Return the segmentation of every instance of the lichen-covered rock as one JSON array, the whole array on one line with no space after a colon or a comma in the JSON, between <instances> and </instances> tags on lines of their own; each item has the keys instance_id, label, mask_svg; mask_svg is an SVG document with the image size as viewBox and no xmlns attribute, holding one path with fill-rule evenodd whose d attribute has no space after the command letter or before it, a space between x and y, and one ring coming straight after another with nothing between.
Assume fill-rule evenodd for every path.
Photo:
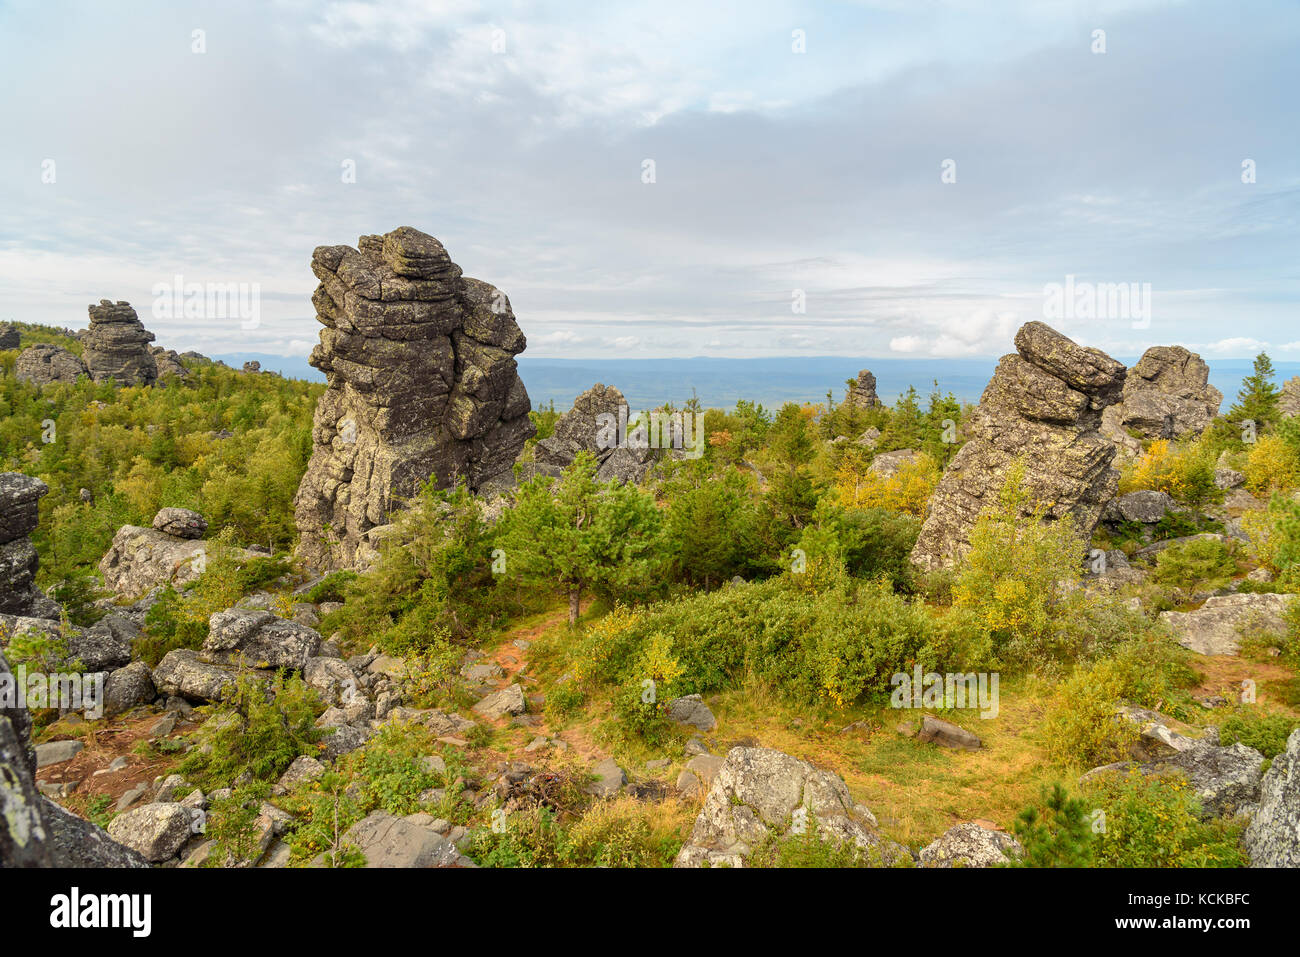
<instances>
[{"instance_id":1,"label":"lichen-covered rock","mask_svg":"<svg viewBox=\"0 0 1300 957\"><path fill-rule=\"evenodd\" d=\"M110 673L105 681L104 692L104 714L108 717L127 711L132 708L152 702L157 695L150 668L144 661L135 661Z\"/></svg>"},{"instance_id":2,"label":"lichen-covered rock","mask_svg":"<svg viewBox=\"0 0 1300 957\"><path fill-rule=\"evenodd\" d=\"M654 452L649 446L648 426L638 428L637 423L629 423L631 412L623 395L617 388L598 383L576 397L573 407L556 421L552 435L538 442L534 450L534 468L537 473L558 476L573 463L579 452L588 451L597 461L597 480L604 481L639 482L654 463ZM627 440L620 443L607 426L611 421L625 424L620 428Z\"/></svg>"},{"instance_id":3,"label":"lichen-covered rock","mask_svg":"<svg viewBox=\"0 0 1300 957\"><path fill-rule=\"evenodd\" d=\"M39 479L20 473L2 473L0 477L0 614L37 617L58 616L58 607L36 588L34 583L39 561L36 550L27 537L37 526L39 499L49 492L48 486Z\"/></svg>"},{"instance_id":4,"label":"lichen-covered rock","mask_svg":"<svg viewBox=\"0 0 1300 957\"><path fill-rule=\"evenodd\" d=\"M675 860L676 867L743 866L754 850L772 840L781 840L796 833L813 833L840 846L849 841L878 863L891 863L911 856L907 849L880 835L874 815L852 798L841 778L782 752L769 749L740 747L731 749L715 776L690 838Z\"/></svg>"},{"instance_id":5,"label":"lichen-covered rock","mask_svg":"<svg viewBox=\"0 0 1300 957\"><path fill-rule=\"evenodd\" d=\"M321 568L350 566L368 529L387 523L389 512L432 476L442 488L460 481L476 492L497 491L513 484L513 462L535 429L527 415L532 407L513 358L527 345L504 294L487 283L464 277L436 238L405 226L382 236L362 236L357 247L318 246L311 267L321 282L312 299L324 328L310 362L326 374L329 386L317 405L313 431L314 451L295 498L300 557L307 563Z\"/></svg>"},{"instance_id":6,"label":"lichen-covered rock","mask_svg":"<svg viewBox=\"0 0 1300 957\"><path fill-rule=\"evenodd\" d=\"M1004 356L984 393L970 428L971 437L950 463L931 500L928 513L911 556L923 568L949 567L969 549L969 535L982 511L995 504L1010 468L1018 461L1024 464L1023 488L1028 492L1026 510L1042 505L1046 522L1070 518L1080 539L1080 555L1106 503L1116 496L1119 474L1112 466L1117 448L1098 432L1102 411L1119 399L1125 379L1125 366L1098 350L1080 346L1041 322L1029 322L1015 336L1016 354Z\"/></svg>"},{"instance_id":7,"label":"lichen-covered rock","mask_svg":"<svg viewBox=\"0 0 1300 957\"><path fill-rule=\"evenodd\" d=\"M207 530L209 524L200 513L189 509L174 507L168 507L159 510L152 520L152 527L169 535L185 539L201 539Z\"/></svg>"},{"instance_id":8,"label":"lichen-covered rock","mask_svg":"<svg viewBox=\"0 0 1300 957\"><path fill-rule=\"evenodd\" d=\"M198 653L190 649L176 649L167 653L153 671L152 678L157 691L163 695L178 695L188 700L203 703L219 701L232 691L240 674L238 669L200 660Z\"/></svg>"},{"instance_id":9,"label":"lichen-covered rock","mask_svg":"<svg viewBox=\"0 0 1300 957\"><path fill-rule=\"evenodd\" d=\"M1176 503L1166 492L1152 490L1140 490L1119 496L1108 503L1103 512L1102 519L1109 522L1118 522L1125 521L1143 524L1157 524L1168 512L1176 510Z\"/></svg>"},{"instance_id":10,"label":"lichen-covered rock","mask_svg":"<svg viewBox=\"0 0 1300 957\"><path fill-rule=\"evenodd\" d=\"M1255 631L1283 635L1288 631L1284 615L1296 596L1289 594L1243 593L1209 597L1200 608L1187 612L1165 611L1159 616L1170 628L1179 644L1201 655L1237 655L1244 632Z\"/></svg>"},{"instance_id":11,"label":"lichen-covered rock","mask_svg":"<svg viewBox=\"0 0 1300 957\"><path fill-rule=\"evenodd\" d=\"M1243 837L1243 843L1253 867L1300 867L1300 727L1288 736L1286 749L1275 757L1261 784L1259 804Z\"/></svg>"},{"instance_id":12,"label":"lichen-covered rock","mask_svg":"<svg viewBox=\"0 0 1300 957\"><path fill-rule=\"evenodd\" d=\"M1006 833L985 828L974 822L964 822L953 827L921 850L918 855L920 865L930 867L990 867L1005 864L1023 854L1023 848L1015 838Z\"/></svg>"},{"instance_id":13,"label":"lichen-covered rock","mask_svg":"<svg viewBox=\"0 0 1300 957\"><path fill-rule=\"evenodd\" d=\"M90 320L88 329L81 338L85 363L91 377L98 383L112 380L123 386L152 385L158 378L157 364L148 344L154 340L154 335L146 330L129 302L101 300L100 304L88 306Z\"/></svg>"},{"instance_id":14,"label":"lichen-covered rock","mask_svg":"<svg viewBox=\"0 0 1300 957\"><path fill-rule=\"evenodd\" d=\"M149 349L157 366L158 380L174 379L183 380L189 378L189 372L181 361L181 356L174 350L169 350L155 346Z\"/></svg>"},{"instance_id":15,"label":"lichen-covered rock","mask_svg":"<svg viewBox=\"0 0 1300 957\"><path fill-rule=\"evenodd\" d=\"M321 639L317 632L294 621L283 619L263 610L236 607L213 614L209 620L209 633L202 646L200 657L206 661L221 664L242 663L249 667L264 669L290 668L301 671L319 650Z\"/></svg>"},{"instance_id":16,"label":"lichen-covered rock","mask_svg":"<svg viewBox=\"0 0 1300 957\"><path fill-rule=\"evenodd\" d=\"M1108 409L1104 418L1103 431L1126 450L1132 450L1133 432L1145 439L1171 439L1201 433L1217 413L1223 397L1221 392L1208 384L1209 366L1200 356L1180 346L1156 346L1148 349L1137 363L1128 371L1120 403Z\"/></svg>"},{"instance_id":17,"label":"lichen-covered rock","mask_svg":"<svg viewBox=\"0 0 1300 957\"><path fill-rule=\"evenodd\" d=\"M19 355L15 365L15 374L18 381L27 382L40 387L54 382L74 384L78 378L89 374L84 362L72 352L52 344L42 343L28 347Z\"/></svg>"},{"instance_id":18,"label":"lichen-covered rock","mask_svg":"<svg viewBox=\"0 0 1300 957\"><path fill-rule=\"evenodd\" d=\"M1300 374L1287 380L1283 384L1278 408L1282 415L1288 417L1300 416Z\"/></svg>"},{"instance_id":19,"label":"lichen-covered rock","mask_svg":"<svg viewBox=\"0 0 1300 957\"><path fill-rule=\"evenodd\" d=\"M108 832L110 837L135 851L152 863L160 863L173 857L191 836L196 816L188 809L177 803L152 803L131 809L116 817L109 823Z\"/></svg>"},{"instance_id":20,"label":"lichen-covered rock","mask_svg":"<svg viewBox=\"0 0 1300 957\"><path fill-rule=\"evenodd\" d=\"M155 529L127 525L118 530L109 549L97 565L107 587L120 597L137 598L159 586L185 587L197 580L205 569L208 558L208 543L177 537Z\"/></svg>"}]
</instances>

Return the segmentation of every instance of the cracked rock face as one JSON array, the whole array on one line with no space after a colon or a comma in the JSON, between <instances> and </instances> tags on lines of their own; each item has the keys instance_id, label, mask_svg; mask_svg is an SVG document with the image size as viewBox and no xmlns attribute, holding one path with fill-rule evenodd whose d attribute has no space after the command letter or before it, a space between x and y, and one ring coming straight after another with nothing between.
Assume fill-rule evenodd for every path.
<instances>
[{"instance_id":1,"label":"cracked rock face","mask_svg":"<svg viewBox=\"0 0 1300 957\"><path fill-rule=\"evenodd\" d=\"M1200 356L1180 346L1158 346L1148 349L1127 374L1120 403L1106 409L1103 415L1103 431L1126 452L1141 452L1133 432L1147 439L1170 439L1202 433L1217 413L1223 397L1221 392L1208 384L1209 366Z\"/></svg>"},{"instance_id":2,"label":"cracked rock face","mask_svg":"<svg viewBox=\"0 0 1300 957\"><path fill-rule=\"evenodd\" d=\"M88 371L82 359L66 349L50 344L42 343L31 346L20 353L15 365L15 375L18 380L40 386L56 382L74 384L79 376L87 375Z\"/></svg>"},{"instance_id":3,"label":"cracked rock face","mask_svg":"<svg viewBox=\"0 0 1300 957\"><path fill-rule=\"evenodd\" d=\"M96 383L112 380L123 386L152 385L158 378L158 365L149 346L156 336L146 330L129 302L101 300L100 304L89 306L90 326L81 337L85 362L91 376Z\"/></svg>"},{"instance_id":4,"label":"cracked rock face","mask_svg":"<svg viewBox=\"0 0 1300 957\"><path fill-rule=\"evenodd\" d=\"M460 481L479 494L500 491L513 484L512 464L535 429L527 415L532 407L513 358L527 346L505 295L488 283L465 277L437 239L407 226L381 236L362 236L357 246L322 246L313 251L312 270L321 281L312 299L324 329L310 362L326 374L329 385L315 410L313 454L295 499L301 559L320 568L352 565L367 530L388 523L387 515L432 476L441 488Z\"/></svg>"},{"instance_id":5,"label":"cracked rock face","mask_svg":"<svg viewBox=\"0 0 1300 957\"><path fill-rule=\"evenodd\" d=\"M850 388L848 393L847 402L859 408L867 409L875 407L881 404L877 394L876 385L876 377L868 370L861 370L858 374L855 382Z\"/></svg>"},{"instance_id":6,"label":"cracked rock face","mask_svg":"<svg viewBox=\"0 0 1300 957\"><path fill-rule=\"evenodd\" d=\"M34 583L39 561L37 553L27 536L37 527L39 499L49 492L48 486L39 479L20 473L2 473L0 477L0 614L46 618L58 616L58 607L37 589Z\"/></svg>"},{"instance_id":7,"label":"cracked rock face","mask_svg":"<svg viewBox=\"0 0 1300 957\"><path fill-rule=\"evenodd\" d=\"M623 394L615 387L598 383L576 397L573 407L556 421L553 434L537 443L535 449L535 472L556 477L571 465L580 451L590 452L597 460L597 480L603 482L616 479L622 482L639 482L654 464L654 451L648 447L648 430L633 423L627 425L626 441L602 444L602 417L612 416L614 421L628 421L632 413Z\"/></svg>"},{"instance_id":8,"label":"cracked rock face","mask_svg":"<svg viewBox=\"0 0 1300 957\"><path fill-rule=\"evenodd\" d=\"M1025 324L1014 337L1017 353L1004 356L983 395L971 427L971 437L947 468L931 500L929 511L911 558L926 569L950 566L968 551L970 533L982 511L995 503L1008 471L1019 459L1025 467L1023 484L1031 504L1044 504L1047 522L1070 518L1085 542L1105 506L1117 493L1119 473L1112 466L1117 447L1099 432L1102 412L1121 398L1126 367L1099 350L1082 347L1039 321Z\"/></svg>"}]
</instances>

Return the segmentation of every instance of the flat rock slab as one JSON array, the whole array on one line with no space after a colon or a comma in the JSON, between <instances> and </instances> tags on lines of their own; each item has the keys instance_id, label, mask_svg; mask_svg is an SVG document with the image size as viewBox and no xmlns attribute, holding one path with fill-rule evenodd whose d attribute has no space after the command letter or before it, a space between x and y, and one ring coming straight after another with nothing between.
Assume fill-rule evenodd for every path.
<instances>
[{"instance_id":1,"label":"flat rock slab","mask_svg":"<svg viewBox=\"0 0 1300 957\"><path fill-rule=\"evenodd\" d=\"M1238 655L1243 632L1255 630L1283 635L1287 630L1284 614L1296 596L1287 594L1246 593L1211 597L1198 609L1188 612L1163 612L1160 617L1171 629L1177 642L1184 647L1203 655Z\"/></svg>"},{"instance_id":2,"label":"flat rock slab","mask_svg":"<svg viewBox=\"0 0 1300 957\"><path fill-rule=\"evenodd\" d=\"M952 723L927 714L923 718L918 740L929 743L933 742L952 749L978 750L982 745L978 736Z\"/></svg>"}]
</instances>

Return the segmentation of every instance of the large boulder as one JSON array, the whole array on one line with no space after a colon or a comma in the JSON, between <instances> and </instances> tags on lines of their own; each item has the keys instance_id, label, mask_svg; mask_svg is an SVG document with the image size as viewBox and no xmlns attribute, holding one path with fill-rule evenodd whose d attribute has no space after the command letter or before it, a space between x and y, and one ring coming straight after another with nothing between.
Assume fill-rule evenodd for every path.
<instances>
[{"instance_id":1,"label":"large boulder","mask_svg":"<svg viewBox=\"0 0 1300 957\"><path fill-rule=\"evenodd\" d=\"M189 649L176 649L167 653L152 672L152 679L158 693L165 696L177 695L192 701L204 703L222 700L233 690L241 672L236 668L202 661L196 651Z\"/></svg>"},{"instance_id":2,"label":"large boulder","mask_svg":"<svg viewBox=\"0 0 1300 957\"><path fill-rule=\"evenodd\" d=\"M323 246L313 251L312 270L321 281L312 299L324 328L310 361L327 376L328 386L317 405L313 431L314 451L295 498L300 557L309 564L321 568L351 566L368 529L388 523L388 514L432 477L441 488L460 481L476 492L496 491L513 485L513 462L535 430L527 414L532 407L513 358L527 345L504 294L486 282L465 278L437 239L408 226L381 236L362 236L357 247Z\"/></svg>"},{"instance_id":3,"label":"large boulder","mask_svg":"<svg viewBox=\"0 0 1300 957\"><path fill-rule=\"evenodd\" d=\"M1289 735L1285 751L1276 756L1262 782L1259 804L1243 837L1243 843L1252 864L1257 867L1277 867L1300 868L1300 727Z\"/></svg>"},{"instance_id":4,"label":"large boulder","mask_svg":"<svg viewBox=\"0 0 1300 957\"><path fill-rule=\"evenodd\" d=\"M81 337L86 367L95 382L100 383L112 380L123 386L150 385L158 379L157 364L148 344L154 340L154 335L146 330L129 302L101 300L100 305L89 305L89 327Z\"/></svg>"},{"instance_id":5,"label":"large boulder","mask_svg":"<svg viewBox=\"0 0 1300 957\"><path fill-rule=\"evenodd\" d=\"M135 599L160 586L170 586L181 589L196 581L205 569L208 558L208 543L175 536L156 529L128 525L120 528L98 566L106 586L119 597Z\"/></svg>"},{"instance_id":6,"label":"large boulder","mask_svg":"<svg viewBox=\"0 0 1300 957\"><path fill-rule=\"evenodd\" d=\"M209 620L209 633L203 644L200 656L203 660L220 664L242 664L259 669L275 669L288 668L301 671L320 649L321 639L316 631L294 621L280 618L264 610L235 607L212 615Z\"/></svg>"},{"instance_id":7,"label":"large boulder","mask_svg":"<svg viewBox=\"0 0 1300 957\"><path fill-rule=\"evenodd\" d=\"M1116 496L1119 474L1112 466L1117 449L1098 432L1102 410L1119 399L1125 379L1125 366L1098 350L1080 346L1041 322L1029 322L1015 336L1016 354L1004 356L984 393L970 427L971 438L952 460L932 497L929 510L911 556L923 568L948 567L961 558L969 548L969 535L983 510L995 504L1010 468L1019 461L1024 465L1023 487L1027 491L1026 518L1037 505L1044 508L1043 519L1052 522L1069 518L1080 537L1080 555L1106 503Z\"/></svg>"},{"instance_id":8,"label":"large boulder","mask_svg":"<svg viewBox=\"0 0 1300 957\"><path fill-rule=\"evenodd\" d=\"M1107 410L1104 416L1103 431L1123 448L1132 451L1133 433L1145 439L1171 439L1200 434L1216 415L1223 397L1217 389L1208 384L1209 366L1200 356L1180 346L1157 346L1148 349L1141 358L1129 371L1124 385L1121 402Z\"/></svg>"},{"instance_id":9,"label":"large boulder","mask_svg":"<svg viewBox=\"0 0 1300 957\"><path fill-rule=\"evenodd\" d=\"M74 384L80 376L88 375L88 370L82 359L66 349L50 344L42 343L28 347L19 355L15 365L15 373L17 380L39 386L55 383Z\"/></svg>"},{"instance_id":10,"label":"large boulder","mask_svg":"<svg viewBox=\"0 0 1300 957\"><path fill-rule=\"evenodd\" d=\"M1284 615L1296 596L1289 594L1243 593L1209 597L1200 608L1187 612L1165 611L1159 616L1170 628L1179 644L1201 655L1237 655L1242 636L1250 632L1285 634L1288 628Z\"/></svg>"},{"instance_id":11,"label":"large boulder","mask_svg":"<svg viewBox=\"0 0 1300 957\"><path fill-rule=\"evenodd\" d=\"M365 857L367 868L435 868L465 866L473 866L471 862L461 856L454 844L430 828L390 814L378 809L352 826L344 835L344 842L355 846Z\"/></svg>"},{"instance_id":12,"label":"large boulder","mask_svg":"<svg viewBox=\"0 0 1300 957\"><path fill-rule=\"evenodd\" d=\"M178 803L151 803L126 811L109 822L108 833L111 838L135 851L151 863L159 863L174 857L194 832L195 817L188 808Z\"/></svg>"},{"instance_id":13,"label":"large boulder","mask_svg":"<svg viewBox=\"0 0 1300 957\"><path fill-rule=\"evenodd\" d=\"M581 451L589 452L597 460L597 480L639 483L654 463L654 454L649 442L648 428L638 428L636 423L629 422L632 413L621 391L614 387L598 383L575 398L574 406L557 420L552 435L539 441L534 448L534 468L537 473L557 476L570 466ZM612 422L620 423L620 436L610 436L608 424Z\"/></svg>"},{"instance_id":14,"label":"large boulder","mask_svg":"<svg viewBox=\"0 0 1300 957\"><path fill-rule=\"evenodd\" d=\"M874 814L853 799L841 778L784 753L772 749L734 747L716 773L687 845L683 846L675 862L676 867L743 866L753 851L772 840L784 840L793 834L810 833L841 846L848 841L879 863L892 863L910 857L908 850L879 834Z\"/></svg>"},{"instance_id":15,"label":"large boulder","mask_svg":"<svg viewBox=\"0 0 1300 957\"><path fill-rule=\"evenodd\" d=\"M927 867L989 867L1003 865L1023 855L1023 848L1015 838L1005 832L988 829L974 822L964 822L953 827L921 850L918 855L920 865Z\"/></svg>"},{"instance_id":16,"label":"large boulder","mask_svg":"<svg viewBox=\"0 0 1300 957\"><path fill-rule=\"evenodd\" d=\"M208 528L208 523L200 513L189 509L174 507L167 507L158 511L151 522L153 528L166 534L183 539L201 539Z\"/></svg>"}]
</instances>

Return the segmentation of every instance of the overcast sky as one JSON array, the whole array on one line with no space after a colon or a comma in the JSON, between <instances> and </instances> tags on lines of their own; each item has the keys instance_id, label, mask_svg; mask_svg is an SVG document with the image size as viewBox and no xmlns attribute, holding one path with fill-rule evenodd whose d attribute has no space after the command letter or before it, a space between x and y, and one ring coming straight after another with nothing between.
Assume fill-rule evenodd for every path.
<instances>
[{"instance_id":1,"label":"overcast sky","mask_svg":"<svg viewBox=\"0 0 1300 957\"><path fill-rule=\"evenodd\" d=\"M465 271L505 289L536 357L757 356L761 355L976 356L1004 354L1019 323L1044 316L1046 283L1149 283L1152 320L1064 317L1051 323L1079 340L1124 356L1175 341L1211 355L1300 359L1300 13L1295 0L1204 3L1151 0L998 0L539 2L246 2L0 0L0 317L82 328L90 301L128 299L166 347L305 355L316 340L310 250L408 224L438 236ZM261 323L250 329L236 318L166 319L151 315L152 288L179 275L187 282L258 283ZM800 289L807 312L791 310Z\"/></svg>"}]
</instances>

